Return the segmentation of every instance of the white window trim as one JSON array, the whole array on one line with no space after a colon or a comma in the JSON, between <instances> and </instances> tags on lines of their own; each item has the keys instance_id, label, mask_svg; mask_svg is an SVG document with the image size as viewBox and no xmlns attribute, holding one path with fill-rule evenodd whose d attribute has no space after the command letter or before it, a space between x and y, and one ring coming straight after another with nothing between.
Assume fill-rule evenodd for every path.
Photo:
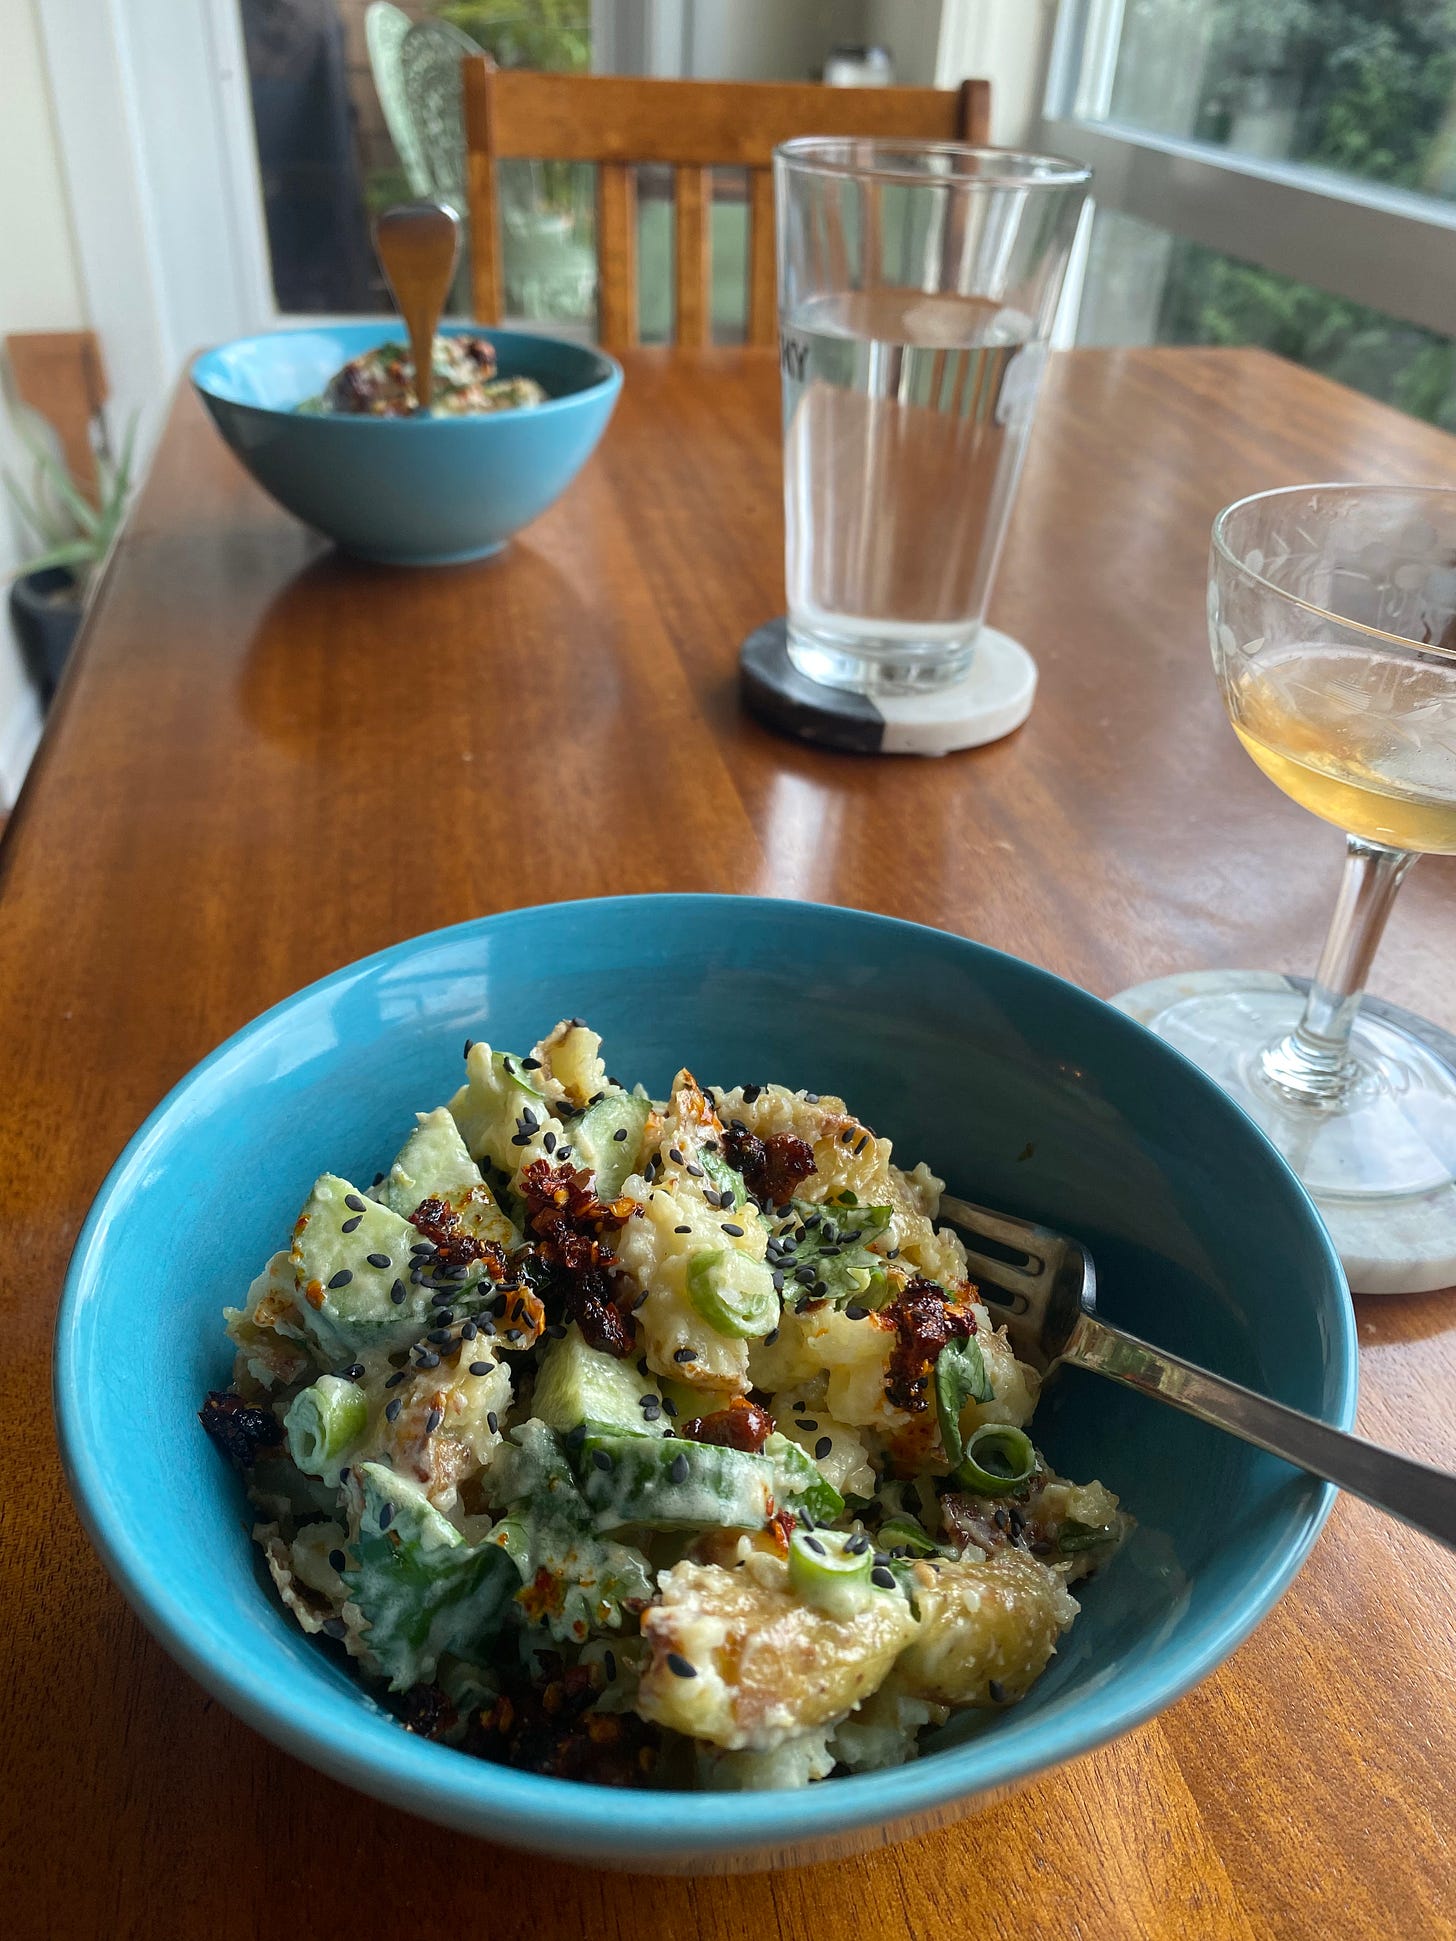
<instances>
[{"instance_id":1,"label":"white window trim","mask_svg":"<svg viewBox=\"0 0 1456 1941\"><path fill-rule=\"evenodd\" d=\"M1278 164L1088 116L1106 103L1122 17L1121 0L1063 0L1050 67L1041 138L1043 146L1091 165L1096 203L1216 250L1445 335L1456 329L1456 206L1311 168Z\"/></svg>"}]
</instances>

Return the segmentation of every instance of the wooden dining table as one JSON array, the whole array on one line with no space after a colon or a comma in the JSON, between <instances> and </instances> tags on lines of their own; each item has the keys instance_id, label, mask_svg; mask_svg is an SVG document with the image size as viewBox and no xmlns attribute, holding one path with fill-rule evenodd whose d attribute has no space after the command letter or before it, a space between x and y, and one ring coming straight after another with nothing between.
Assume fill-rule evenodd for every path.
<instances>
[{"instance_id":1,"label":"wooden dining table","mask_svg":"<svg viewBox=\"0 0 1456 1941\"><path fill-rule=\"evenodd\" d=\"M777 369L771 352L631 352L621 405L600 449L562 500L492 562L398 571L344 559L263 496L183 390L94 604L0 855L0 1930L5 1937L490 1935L492 1941L922 1937L1293 1937L1424 1941L1456 1931L1456 1558L1345 1497L1285 1600L1219 1671L1153 1721L960 1824L828 1865L738 1877L639 1878L519 1858L423 1824L313 1772L230 1716L160 1651L104 1573L67 1498L48 1397L51 1336L65 1265L88 1204L129 1133L195 1060L265 1007L347 961L420 931L511 906L628 890L749 892L862 906L940 926L1018 954L1102 994L1184 966L1311 969L1333 898L1341 842L1259 776L1228 730L1210 669L1203 611L1209 521L1225 501L1265 486L1327 477L1451 484L1456 440L1257 350L1075 351L1052 360L991 614L1036 656L1040 693L1027 726L998 744L938 760L825 753L775 736L741 711L737 645L784 604ZM1358 1299L1362 1430L1397 1447L1456 1466L1456 1295ZM1373 980L1380 995L1456 1028L1456 873L1426 860L1405 887Z\"/></svg>"}]
</instances>

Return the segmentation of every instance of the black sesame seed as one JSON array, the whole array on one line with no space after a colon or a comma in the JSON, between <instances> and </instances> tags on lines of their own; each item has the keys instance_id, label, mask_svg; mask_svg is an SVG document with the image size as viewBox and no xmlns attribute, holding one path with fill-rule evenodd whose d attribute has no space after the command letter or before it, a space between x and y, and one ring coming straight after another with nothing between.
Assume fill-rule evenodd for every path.
<instances>
[{"instance_id":1,"label":"black sesame seed","mask_svg":"<svg viewBox=\"0 0 1456 1941\"><path fill-rule=\"evenodd\" d=\"M493 1364L487 1361L476 1361L469 1364L469 1371L472 1376L481 1377L490 1373Z\"/></svg>"},{"instance_id":2,"label":"black sesame seed","mask_svg":"<svg viewBox=\"0 0 1456 1941\"><path fill-rule=\"evenodd\" d=\"M666 1654L666 1662L669 1669L677 1676L683 1678L691 1678L697 1675L696 1667L679 1653L671 1651Z\"/></svg>"},{"instance_id":3,"label":"black sesame seed","mask_svg":"<svg viewBox=\"0 0 1456 1941\"><path fill-rule=\"evenodd\" d=\"M765 1347L770 1346L777 1340L780 1330L777 1324L763 1338L763 1344Z\"/></svg>"},{"instance_id":4,"label":"black sesame seed","mask_svg":"<svg viewBox=\"0 0 1456 1941\"><path fill-rule=\"evenodd\" d=\"M613 1459L608 1451L598 1448L592 1452L592 1460L595 1467L605 1472L610 1472L613 1467Z\"/></svg>"},{"instance_id":5,"label":"black sesame seed","mask_svg":"<svg viewBox=\"0 0 1456 1941\"><path fill-rule=\"evenodd\" d=\"M347 1465L340 1469L339 1482L341 1486L348 1481L350 1474L350 1470Z\"/></svg>"},{"instance_id":6,"label":"black sesame seed","mask_svg":"<svg viewBox=\"0 0 1456 1941\"><path fill-rule=\"evenodd\" d=\"M678 1412L676 1406L670 1398L664 1396L662 1405L664 1412L672 1419L676 1419Z\"/></svg>"},{"instance_id":7,"label":"black sesame seed","mask_svg":"<svg viewBox=\"0 0 1456 1941\"><path fill-rule=\"evenodd\" d=\"M700 1179L705 1177L704 1168L695 1161L689 1161L686 1166L686 1170L689 1176Z\"/></svg>"},{"instance_id":8,"label":"black sesame seed","mask_svg":"<svg viewBox=\"0 0 1456 1941\"><path fill-rule=\"evenodd\" d=\"M473 1048L474 1041L467 1037L464 1043L464 1050L463 1054L464 1058L468 1059Z\"/></svg>"},{"instance_id":9,"label":"black sesame seed","mask_svg":"<svg viewBox=\"0 0 1456 1941\"><path fill-rule=\"evenodd\" d=\"M993 1679L988 1681L988 1693L993 1702L999 1704L1004 1702L1006 1697L1005 1686L999 1681Z\"/></svg>"},{"instance_id":10,"label":"black sesame seed","mask_svg":"<svg viewBox=\"0 0 1456 1941\"><path fill-rule=\"evenodd\" d=\"M353 1278L351 1270L341 1269L328 1281L327 1286L331 1289L341 1288L349 1284Z\"/></svg>"},{"instance_id":11,"label":"black sesame seed","mask_svg":"<svg viewBox=\"0 0 1456 1941\"><path fill-rule=\"evenodd\" d=\"M752 1104L760 1097L763 1088L756 1084L744 1088L742 1095L745 1104Z\"/></svg>"},{"instance_id":12,"label":"black sesame seed","mask_svg":"<svg viewBox=\"0 0 1456 1941\"><path fill-rule=\"evenodd\" d=\"M812 1285L817 1277L813 1266L807 1263L795 1269L795 1277L802 1285Z\"/></svg>"},{"instance_id":13,"label":"black sesame seed","mask_svg":"<svg viewBox=\"0 0 1456 1941\"><path fill-rule=\"evenodd\" d=\"M817 1092L809 1091L803 1095L807 1103L816 1104L820 1102L820 1096Z\"/></svg>"},{"instance_id":14,"label":"black sesame seed","mask_svg":"<svg viewBox=\"0 0 1456 1941\"><path fill-rule=\"evenodd\" d=\"M443 1421L443 1411L433 1407L427 1416L425 1426L426 1435L433 1435L439 1428Z\"/></svg>"},{"instance_id":15,"label":"black sesame seed","mask_svg":"<svg viewBox=\"0 0 1456 1941\"><path fill-rule=\"evenodd\" d=\"M871 1580L877 1587L885 1589L896 1589L896 1580L892 1572L885 1566L876 1565L871 1572Z\"/></svg>"},{"instance_id":16,"label":"black sesame seed","mask_svg":"<svg viewBox=\"0 0 1456 1941\"><path fill-rule=\"evenodd\" d=\"M426 1338L431 1342L437 1345L442 1345L451 1341L452 1337L449 1327L441 1327L430 1331Z\"/></svg>"},{"instance_id":17,"label":"black sesame seed","mask_svg":"<svg viewBox=\"0 0 1456 1941\"><path fill-rule=\"evenodd\" d=\"M542 1061L532 1056L524 1058L519 1061L523 1070L533 1071L542 1069Z\"/></svg>"},{"instance_id":18,"label":"black sesame seed","mask_svg":"<svg viewBox=\"0 0 1456 1941\"><path fill-rule=\"evenodd\" d=\"M869 1135L862 1136L853 1149L855 1156L861 1155L866 1148L869 1142Z\"/></svg>"},{"instance_id":19,"label":"black sesame seed","mask_svg":"<svg viewBox=\"0 0 1456 1941\"><path fill-rule=\"evenodd\" d=\"M357 1194L351 1193L345 1196L343 1204L353 1212L362 1214L366 1210L364 1201Z\"/></svg>"},{"instance_id":20,"label":"black sesame seed","mask_svg":"<svg viewBox=\"0 0 1456 1941\"><path fill-rule=\"evenodd\" d=\"M609 1647L604 1654L603 1662L608 1682L615 1682L617 1677L617 1662L614 1654Z\"/></svg>"},{"instance_id":21,"label":"black sesame seed","mask_svg":"<svg viewBox=\"0 0 1456 1941\"><path fill-rule=\"evenodd\" d=\"M473 1341L476 1337L478 1330L476 1322L468 1319L461 1328L461 1342Z\"/></svg>"},{"instance_id":22,"label":"black sesame seed","mask_svg":"<svg viewBox=\"0 0 1456 1941\"><path fill-rule=\"evenodd\" d=\"M365 1373L364 1364L356 1361L348 1366L343 1372L343 1378L352 1381L356 1381L362 1378Z\"/></svg>"},{"instance_id":23,"label":"black sesame seed","mask_svg":"<svg viewBox=\"0 0 1456 1941\"><path fill-rule=\"evenodd\" d=\"M370 1266L380 1270L387 1270L392 1264L391 1255L376 1252L367 1255L366 1260Z\"/></svg>"},{"instance_id":24,"label":"black sesame seed","mask_svg":"<svg viewBox=\"0 0 1456 1941\"><path fill-rule=\"evenodd\" d=\"M668 1480L675 1485L681 1485L687 1480L689 1469L688 1460L684 1453L679 1453L674 1458L668 1469Z\"/></svg>"},{"instance_id":25,"label":"black sesame seed","mask_svg":"<svg viewBox=\"0 0 1456 1941\"><path fill-rule=\"evenodd\" d=\"M833 1442L831 1436L825 1435L818 1438L815 1445L814 1452L816 1460L824 1461L833 1451Z\"/></svg>"},{"instance_id":26,"label":"black sesame seed","mask_svg":"<svg viewBox=\"0 0 1456 1941\"><path fill-rule=\"evenodd\" d=\"M529 1143L532 1136L531 1132L525 1131L513 1135L509 1143L514 1147L522 1147Z\"/></svg>"},{"instance_id":27,"label":"black sesame seed","mask_svg":"<svg viewBox=\"0 0 1456 1941\"><path fill-rule=\"evenodd\" d=\"M559 1149L556 1155L559 1161L564 1161L571 1157L573 1149L570 1144L562 1144Z\"/></svg>"},{"instance_id":28,"label":"black sesame seed","mask_svg":"<svg viewBox=\"0 0 1456 1941\"><path fill-rule=\"evenodd\" d=\"M410 1371L406 1369L401 1369L389 1377L384 1384L386 1388L394 1388L409 1378Z\"/></svg>"},{"instance_id":29,"label":"black sesame seed","mask_svg":"<svg viewBox=\"0 0 1456 1941\"><path fill-rule=\"evenodd\" d=\"M547 1337L553 1339L564 1339L569 1329L564 1325L559 1323L547 1324L544 1332Z\"/></svg>"},{"instance_id":30,"label":"black sesame seed","mask_svg":"<svg viewBox=\"0 0 1456 1941\"><path fill-rule=\"evenodd\" d=\"M392 1423L397 1420L403 1405L402 1398L395 1397L387 1404L384 1412L387 1420Z\"/></svg>"},{"instance_id":31,"label":"black sesame seed","mask_svg":"<svg viewBox=\"0 0 1456 1941\"><path fill-rule=\"evenodd\" d=\"M543 1137L543 1147L549 1153L554 1153L556 1145L556 1135L554 1131L548 1130Z\"/></svg>"},{"instance_id":32,"label":"black sesame seed","mask_svg":"<svg viewBox=\"0 0 1456 1941\"><path fill-rule=\"evenodd\" d=\"M817 1527L816 1521L807 1509L801 1508L796 1512L799 1524L805 1531L812 1530Z\"/></svg>"},{"instance_id":33,"label":"black sesame seed","mask_svg":"<svg viewBox=\"0 0 1456 1941\"><path fill-rule=\"evenodd\" d=\"M392 1520L394 1512L394 1506L392 1502L387 1501L381 1506L378 1516L378 1525L381 1531L388 1528Z\"/></svg>"},{"instance_id":34,"label":"black sesame seed","mask_svg":"<svg viewBox=\"0 0 1456 1941\"><path fill-rule=\"evenodd\" d=\"M499 1419L496 1411L489 1410L486 1419L488 1431L492 1434L498 1433L499 1427Z\"/></svg>"},{"instance_id":35,"label":"black sesame seed","mask_svg":"<svg viewBox=\"0 0 1456 1941\"><path fill-rule=\"evenodd\" d=\"M645 1303L649 1297L650 1293L650 1289L644 1289L636 1298L632 1303L630 1311L634 1313L640 1309Z\"/></svg>"},{"instance_id":36,"label":"black sesame seed","mask_svg":"<svg viewBox=\"0 0 1456 1941\"><path fill-rule=\"evenodd\" d=\"M440 1359L439 1355L431 1350L419 1350L416 1365L419 1369L432 1369L438 1366Z\"/></svg>"},{"instance_id":37,"label":"black sesame seed","mask_svg":"<svg viewBox=\"0 0 1456 1941\"><path fill-rule=\"evenodd\" d=\"M827 1556L826 1548L819 1539L812 1535L805 1535L803 1541L806 1547L819 1556Z\"/></svg>"},{"instance_id":38,"label":"black sesame seed","mask_svg":"<svg viewBox=\"0 0 1456 1941\"><path fill-rule=\"evenodd\" d=\"M847 1145L854 1136L854 1129L851 1127L843 1130L839 1136L840 1143Z\"/></svg>"},{"instance_id":39,"label":"black sesame seed","mask_svg":"<svg viewBox=\"0 0 1456 1941\"><path fill-rule=\"evenodd\" d=\"M723 1223L721 1230L726 1234L736 1237L744 1237L744 1229L739 1225L735 1223Z\"/></svg>"},{"instance_id":40,"label":"black sesame seed","mask_svg":"<svg viewBox=\"0 0 1456 1941\"><path fill-rule=\"evenodd\" d=\"M684 1346L675 1351L673 1357L674 1361L681 1364L685 1364L696 1360L696 1350L689 1346Z\"/></svg>"},{"instance_id":41,"label":"black sesame seed","mask_svg":"<svg viewBox=\"0 0 1456 1941\"><path fill-rule=\"evenodd\" d=\"M867 1536L860 1534L850 1538L844 1545L845 1554L860 1555L869 1549L869 1540Z\"/></svg>"},{"instance_id":42,"label":"black sesame seed","mask_svg":"<svg viewBox=\"0 0 1456 1941\"><path fill-rule=\"evenodd\" d=\"M586 1438L587 1432L585 1424L579 1424L566 1434L564 1439L567 1447L573 1450L580 1449Z\"/></svg>"},{"instance_id":43,"label":"black sesame seed","mask_svg":"<svg viewBox=\"0 0 1456 1941\"><path fill-rule=\"evenodd\" d=\"M362 1215L355 1215L343 1222L340 1230L343 1235L350 1235L361 1225Z\"/></svg>"},{"instance_id":44,"label":"black sesame seed","mask_svg":"<svg viewBox=\"0 0 1456 1941\"><path fill-rule=\"evenodd\" d=\"M795 1417L795 1425L806 1432L812 1432L817 1430L818 1426L817 1420L805 1417Z\"/></svg>"},{"instance_id":45,"label":"black sesame seed","mask_svg":"<svg viewBox=\"0 0 1456 1941\"><path fill-rule=\"evenodd\" d=\"M332 1616L323 1622L322 1629L329 1636L337 1640L343 1638L346 1634L346 1628L342 1620L336 1616Z\"/></svg>"},{"instance_id":46,"label":"black sesame seed","mask_svg":"<svg viewBox=\"0 0 1456 1941\"><path fill-rule=\"evenodd\" d=\"M848 1304L844 1310L845 1316L852 1321L859 1321L867 1318L869 1310L861 1304L852 1302Z\"/></svg>"},{"instance_id":47,"label":"black sesame seed","mask_svg":"<svg viewBox=\"0 0 1456 1941\"><path fill-rule=\"evenodd\" d=\"M614 1141L619 1142L625 1142L628 1136L628 1132L627 1128L623 1127L616 1130L613 1135Z\"/></svg>"},{"instance_id":48,"label":"black sesame seed","mask_svg":"<svg viewBox=\"0 0 1456 1941\"><path fill-rule=\"evenodd\" d=\"M690 1234L692 1230L691 1226L687 1224L683 1224L675 1227L673 1231L677 1234Z\"/></svg>"}]
</instances>

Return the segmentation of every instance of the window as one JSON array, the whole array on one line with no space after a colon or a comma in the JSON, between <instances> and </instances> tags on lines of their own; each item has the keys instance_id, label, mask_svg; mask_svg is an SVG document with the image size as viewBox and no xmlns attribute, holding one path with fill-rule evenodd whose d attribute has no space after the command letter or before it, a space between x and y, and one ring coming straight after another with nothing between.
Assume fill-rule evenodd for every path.
<instances>
[{"instance_id":1,"label":"window","mask_svg":"<svg viewBox=\"0 0 1456 1941\"><path fill-rule=\"evenodd\" d=\"M1197 281L1235 283L1259 270L1364 311L1371 330L1382 323L1417 326L1410 355L1435 354L1428 337L1451 329L1456 288L1456 0L1064 0L1051 64L1043 139L1093 165L1098 206L1170 233L1206 254L1173 253L1178 273L1159 318L1171 331L1178 289ZM1100 262L1111 261L1116 231L1102 228ZM1216 272L1204 258L1212 255L1228 263Z\"/></svg>"},{"instance_id":2,"label":"window","mask_svg":"<svg viewBox=\"0 0 1456 1941\"><path fill-rule=\"evenodd\" d=\"M1456 431L1456 341L1258 266L1233 258L1103 207L1095 213L1077 328L1078 343L1258 344L1417 416Z\"/></svg>"}]
</instances>

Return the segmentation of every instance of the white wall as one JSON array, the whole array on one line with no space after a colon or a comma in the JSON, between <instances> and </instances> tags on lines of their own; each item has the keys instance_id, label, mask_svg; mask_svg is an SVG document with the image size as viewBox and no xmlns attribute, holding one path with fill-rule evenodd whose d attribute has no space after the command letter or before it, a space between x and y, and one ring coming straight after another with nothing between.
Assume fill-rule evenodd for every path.
<instances>
[{"instance_id":1,"label":"white wall","mask_svg":"<svg viewBox=\"0 0 1456 1941\"><path fill-rule=\"evenodd\" d=\"M63 180L34 0L0 0L0 184L4 184L0 221L0 336L22 330L64 330L82 328L87 324L69 207ZM6 612L0 620L0 806L11 806L40 731L39 700L24 673ZM0 579L6 582L31 545L7 498L0 502ZM23 471L24 453L18 453L7 419L0 413L0 459L10 470Z\"/></svg>"},{"instance_id":2,"label":"white wall","mask_svg":"<svg viewBox=\"0 0 1456 1941\"><path fill-rule=\"evenodd\" d=\"M815 76L834 43L861 43L865 38L866 0L691 0L687 18L687 73L693 77L742 80L807 80ZM906 0L906 5L919 5L921 0Z\"/></svg>"}]
</instances>

